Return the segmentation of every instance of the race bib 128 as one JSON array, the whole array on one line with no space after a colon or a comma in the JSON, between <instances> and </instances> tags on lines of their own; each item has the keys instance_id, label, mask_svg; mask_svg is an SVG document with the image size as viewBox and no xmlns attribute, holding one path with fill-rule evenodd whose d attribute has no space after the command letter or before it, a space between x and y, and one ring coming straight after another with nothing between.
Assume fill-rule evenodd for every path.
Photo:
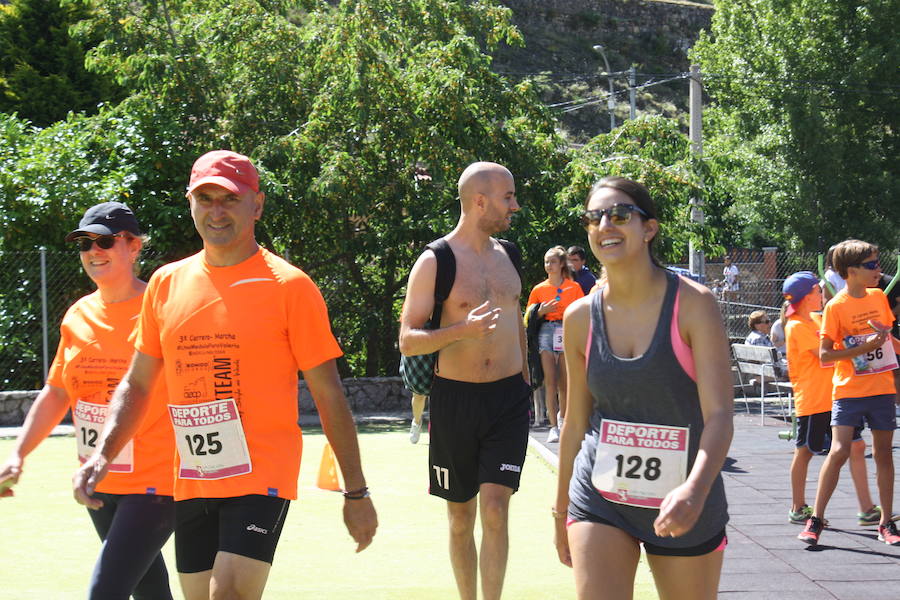
<instances>
[{"instance_id":1,"label":"race bib 128","mask_svg":"<svg viewBox=\"0 0 900 600\"><path fill-rule=\"evenodd\" d=\"M601 495L611 502L644 508L659 508L666 494L686 480L688 462L689 428L619 421L604 419L601 423L597 451L592 476L592 483Z\"/></svg>"}]
</instances>

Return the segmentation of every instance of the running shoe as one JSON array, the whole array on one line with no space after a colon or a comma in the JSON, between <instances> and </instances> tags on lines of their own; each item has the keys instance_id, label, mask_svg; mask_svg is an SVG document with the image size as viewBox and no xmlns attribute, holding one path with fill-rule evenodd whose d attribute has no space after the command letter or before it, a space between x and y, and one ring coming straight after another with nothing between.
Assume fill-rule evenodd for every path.
<instances>
[{"instance_id":1,"label":"running shoe","mask_svg":"<svg viewBox=\"0 0 900 600\"><path fill-rule=\"evenodd\" d=\"M819 537L824 527L823 521L813 515L807 520L805 529L797 536L799 540L811 545L815 545L818 544Z\"/></svg>"},{"instance_id":2,"label":"running shoe","mask_svg":"<svg viewBox=\"0 0 900 600\"><path fill-rule=\"evenodd\" d=\"M812 516L813 510L810 506L804 505L797 511L789 510L789 522L793 524L805 524L808 519Z\"/></svg>"},{"instance_id":3,"label":"running shoe","mask_svg":"<svg viewBox=\"0 0 900 600\"><path fill-rule=\"evenodd\" d=\"M894 521L890 521L885 525L879 525L878 530L878 540L892 546L896 546L900 545L900 533L898 533L897 526Z\"/></svg>"},{"instance_id":4,"label":"running shoe","mask_svg":"<svg viewBox=\"0 0 900 600\"><path fill-rule=\"evenodd\" d=\"M559 441L559 428L555 426L550 428L547 439L547 443L555 443Z\"/></svg>"},{"instance_id":5,"label":"running shoe","mask_svg":"<svg viewBox=\"0 0 900 600\"><path fill-rule=\"evenodd\" d=\"M421 424L412 419L409 435L410 442L416 445L420 438Z\"/></svg>"},{"instance_id":6,"label":"running shoe","mask_svg":"<svg viewBox=\"0 0 900 600\"><path fill-rule=\"evenodd\" d=\"M875 505L868 511L863 513L863 512L857 514L858 522L858 526L874 526L879 524L881 519L881 506Z\"/></svg>"}]
</instances>

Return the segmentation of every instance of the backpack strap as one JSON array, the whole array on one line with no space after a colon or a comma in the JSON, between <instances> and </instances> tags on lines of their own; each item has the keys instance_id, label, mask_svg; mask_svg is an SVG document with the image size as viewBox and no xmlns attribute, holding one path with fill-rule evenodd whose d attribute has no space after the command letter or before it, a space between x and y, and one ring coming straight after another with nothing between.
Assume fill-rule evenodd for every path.
<instances>
[{"instance_id":1,"label":"backpack strap","mask_svg":"<svg viewBox=\"0 0 900 600\"><path fill-rule=\"evenodd\" d=\"M520 251L515 244L507 240L498 238L497 240L502 246L506 252L514 266L521 280L522 262L521 252Z\"/></svg>"},{"instance_id":2,"label":"backpack strap","mask_svg":"<svg viewBox=\"0 0 900 600\"><path fill-rule=\"evenodd\" d=\"M434 291L435 305L433 316L435 322L435 329L439 325L441 309L443 303L448 297L455 281L456 265L455 256L447 241L443 237L428 244L427 243L426 248L432 250L437 260L437 268Z\"/></svg>"}]
</instances>

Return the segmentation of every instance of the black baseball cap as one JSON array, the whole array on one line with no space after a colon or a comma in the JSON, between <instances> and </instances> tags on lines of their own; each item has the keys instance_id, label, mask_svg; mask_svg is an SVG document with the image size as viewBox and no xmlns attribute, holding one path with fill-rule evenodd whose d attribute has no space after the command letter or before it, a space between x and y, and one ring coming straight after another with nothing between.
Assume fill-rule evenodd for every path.
<instances>
[{"instance_id":1,"label":"black baseball cap","mask_svg":"<svg viewBox=\"0 0 900 600\"><path fill-rule=\"evenodd\" d=\"M86 235L112 235L124 231L130 232L136 236L142 235L136 218L132 210L126 205L120 202L110 201L93 206L87 210L80 221L77 229L66 236L65 241L69 242Z\"/></svg>"}]
</instances>

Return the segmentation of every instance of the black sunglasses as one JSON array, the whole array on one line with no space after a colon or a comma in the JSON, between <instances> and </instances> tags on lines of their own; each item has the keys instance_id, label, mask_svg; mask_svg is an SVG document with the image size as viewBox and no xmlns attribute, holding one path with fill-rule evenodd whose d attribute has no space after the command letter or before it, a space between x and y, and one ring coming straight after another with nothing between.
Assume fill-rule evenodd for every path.
<instances>
[{"instance_id":1,"label":"black sunglasses","mask_svg":"<svg viewBox=\"0 0 900 600\"><path fill-rule=\"evenodd\" d=\"M632 214L635 212L645 217L650 217L647 213L638 206L631 204L616 204L611 207L606 209L596 209L584 211L581 216L581 220L584 227L592 226L599 226L605 214L611 223L616 226L622 226L628 224L632 218Z\"/></svg>"},{"instance_id":2,"label":"black sunglasses","mask_svg":"<svg viewBox=\"0 0 900 600\"><path fill-rule=\"evenodd\" d=\"M95 238L85 237L81 237L74 240L78 245L81 252L89 252L95 242L99 248L107 250L113 247L116 241L116 238L123 237L123 234L114 234L112 235L102 235Z\"/></svg>"},{"instance_id":3,"label":"black sunglasses","mask_svg":"<svg viewBox=\"0 0 900 600\"><path fill-rule=\"evenodd\" d=\"M878 259L870 261L864 262L853 266L864 268L868 270L875 270L881 267Z\"/></svg>"}]
</instances>

